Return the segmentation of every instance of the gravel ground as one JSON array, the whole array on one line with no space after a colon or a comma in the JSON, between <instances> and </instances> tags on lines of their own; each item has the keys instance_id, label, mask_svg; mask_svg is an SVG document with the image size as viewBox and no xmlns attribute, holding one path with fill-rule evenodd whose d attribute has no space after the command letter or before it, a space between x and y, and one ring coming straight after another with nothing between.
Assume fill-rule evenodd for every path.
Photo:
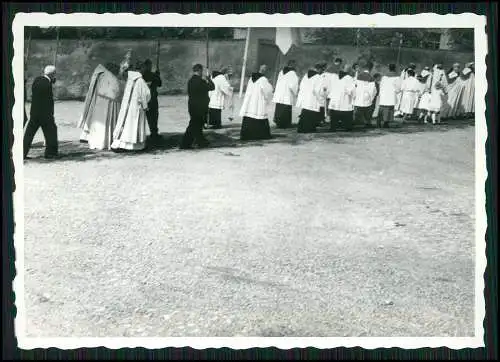
<instances>
[{"instance_id":1,"label":"gravel ground","mask_svg":"<svg viewBox=\"0 0 500 362\"><path fill-rule=\"evenodd\" d=\"M239 117L220 131L207 133L215 148L201 151L181 151L172 148L187 124L186 97L161 97L160 102L160 131L165 131L166 140L160 149L133 155L90 151L78 142L79 131L75 127L83 102L63 102L55 104L62 152L68 156L56 161L42 160L41 134L37 135L31 157L25 164L25 272L27 332L28 337L216 336L474 336L474 121L460 121L439 126L407 125L389 130L332 134L298 135L292 130L272 132L278 137L270 141L242 143L238 140Z\"/></svg>"}]
</instances>

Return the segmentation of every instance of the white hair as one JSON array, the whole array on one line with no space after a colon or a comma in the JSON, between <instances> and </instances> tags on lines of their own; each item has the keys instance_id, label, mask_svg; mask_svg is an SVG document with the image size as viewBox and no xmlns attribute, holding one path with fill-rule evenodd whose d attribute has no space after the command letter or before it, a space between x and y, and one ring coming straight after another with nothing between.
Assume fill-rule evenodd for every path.
<instances>
[{"instance_id":1,"label":"white hair","mask_svg":"<svg viewBox=\"0 0 500 362\"><path fill-rule=\"evenodd\" d=\"M50 75L56 72L56 69L54 65L47 65L44 69L44 75Z\"/></svg>"}]
</instances>

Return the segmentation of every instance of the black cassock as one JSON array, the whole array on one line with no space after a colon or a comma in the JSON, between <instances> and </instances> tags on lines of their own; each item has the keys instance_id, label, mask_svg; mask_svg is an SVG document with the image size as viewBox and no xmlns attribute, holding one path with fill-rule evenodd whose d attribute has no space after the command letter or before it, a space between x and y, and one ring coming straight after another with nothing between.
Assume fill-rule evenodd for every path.
<instances>
[{"instance_id":1,"label":"black cassock","mask_svg":"<svg viewBox=\"0 0 500 362\"><path fill-rule=\"evenodd\" d=\"M190 121L182 140L181 144L181 148L191 148L194 141L200 146L206 146L207 142L203 135L203 126L207 120L209 100L208 92L215 89L213 82L210 79L204 80L201 76L194 74L188 82L188 110L190 117Z\"/></svg>"},{"instance_id":2,"label":"black cassock","mask_svg":"<svg viewBox=\"0 0 500 362\"><path fill-rule=\"evenodd\" d=\"M35 79L32 88L32 100L30 114L30 118L26 126L23 143L24 145L24 157L26 157L28 153L35 135L39 128L42 128L46 143L45 157L57 156L58 151L57 127L55 123L54 114L54 103L52 86L52 82L48 77L40 76Z\"/></svg>"},{"instance_id":3,"label":"black cassock","mask_svg":"<svg viewBox=\"0 0 500 362\"><path fill-rule=\"evenodd\" d=\"M162 82L160 77L158 73L154 73L150 71L142 74L144 81L149 84L151 98L148 104L148 110L146 111L146 115L151 134L154 137L158 135L158 119L159 115L158 94L157 88L162 87Z\"/></svg>"}]
</instances>

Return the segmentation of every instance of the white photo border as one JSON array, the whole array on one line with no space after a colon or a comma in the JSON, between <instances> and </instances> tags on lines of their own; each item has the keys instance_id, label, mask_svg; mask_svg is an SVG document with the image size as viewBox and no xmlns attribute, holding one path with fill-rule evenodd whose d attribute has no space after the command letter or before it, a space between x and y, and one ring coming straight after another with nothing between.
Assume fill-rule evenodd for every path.
<instances>
[{"instance_id":1,"label":"white photo border","mask_svg":"<svg viewBox=\"0 0 500 362\"><path fill-rule=\"evenodd\" d=\"M222 15L214 13L194 14L182 14L170 13L137 15L130 13L60 13L56 14L38 13L17 13L12 24L14 44L13 70L15 103L12 112L14 123L14 143L12 151L15 170L16 190L13 195L15 231L14 237L16 277L13 282L17 312L15 320L15 332L19 348L26 350L53 347L61 349L72 349L84 347L104 347L112 349L141 347L152 349L171 347L189 347L200 349L225 347L235 349L275 347L282 349L314 347L322 349L340 347L361 347L367 349L400 347L406 349L447 347L453 349L485 347L483 322L485 317L484 274L487 264L485 239L487 224L485 185L487 177L485 146L487 138L486 111L485 98L488 86L486 75L487 38L486 29L486 16L469 13L440 15L432 13L393 16L384 13L357 15L343 13L327 15L306 15L298 13L282 14L255 13ZM245 337L229 338L72 338L28 338L25 334L24 269L24 205L23 128L24 28L28 26L164 27L167 23L169 27L192 27L193 23L201 27L265 27L261 24L273 24L277 27L327 27L350 27L413 28L473 28L475 32L475 53L474 58L476 74L475 103L476 116L475 123L475 211L476 218L475 243L475 337L449 337L421 338L407 337L297 338L280 337L276 338Z\"/></svg>"}]
</instances>

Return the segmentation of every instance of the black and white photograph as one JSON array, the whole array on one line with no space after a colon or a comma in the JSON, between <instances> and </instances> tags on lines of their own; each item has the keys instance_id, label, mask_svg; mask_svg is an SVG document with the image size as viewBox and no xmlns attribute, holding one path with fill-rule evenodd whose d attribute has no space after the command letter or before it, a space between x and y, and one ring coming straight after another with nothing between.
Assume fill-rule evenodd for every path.
<instances>
[{"instance_id":1,"label":"black and white photograph","mask_svg":"<svg viewBox=\"0 0 500 362\"><path fill-rule=\"evenodd\" d=\"M21 348L140 347L156 348L174 346L249 348L275 346L279 348L357 346L368 348L446 346L453 348L483 346L485 243L486 219L484 185L486 178L485 144L487 136L485 114L487 36L484 17L472 14L447 16L428 14L405 16L334 14L320 17L297 14L190 15L62 14L24 13L14 19L14 158L17 189L14 194L16 267L16 334Z\"/></svg>"}]
</instances>

